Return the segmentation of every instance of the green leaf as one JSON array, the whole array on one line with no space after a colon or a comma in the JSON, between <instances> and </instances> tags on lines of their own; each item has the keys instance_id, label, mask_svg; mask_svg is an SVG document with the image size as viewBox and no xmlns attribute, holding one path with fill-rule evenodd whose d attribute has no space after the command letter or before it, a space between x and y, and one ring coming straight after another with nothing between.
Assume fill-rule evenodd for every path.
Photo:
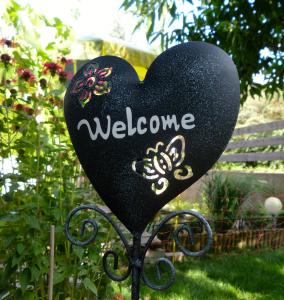
<instances>
[{"instance_id":1,"label":"green leaf","mask_svg":"<svg viewBox=\"0 0 284 300\"><path fill-rule=\"evenodd\" d=\"M29 269L27 268L25 268L22 272L21 271L19 276L21 288L23 290L26 290L28 284L31 276L31 273Z\"/></svg>"},{"instance_id":2,"label":"green leaf","mask_svg":"<svg viewBox=\"0 0 284 300\"><path fill-rule=\"evenodd\" d=\"M80 261L83 257L84 253L84 249L81 247L75 246L74 245L73 250L75 254L79 259Z\"/></svg>"},{"instance_id":3,"label":"green leaf","mask_svg":"<svg viewBox=\"0 0 284 300\"><path fill-rule=\"evenodd\" d=\"M56 270L54 274L54 285L58 284L64 281L66 277L69 277L69 274L65 274L65 272L58 270Z\"/></svg>"},{"instance_id":4,"label":"green leaf","mask_svg":"<svg viewBox=\"0 0 284 300\"><path fill-rule=\"evenodd\" d=\"M19 244L17 244L16 249L19 255L20 255L24 252L25 248L23 244L21 243Z\"/></svg>"},{"instance_id":5,"label":"green leaf","mask_svg":"<svg viewBox=\"0 0 284 300\"><path fill-rule=\"evenodd\" d=\"M88 270L86 269L81 269L78 274L80 276L84 276L88 274Z\"/></svg>"},{"instance_id":6,"label":"green leaf","mask_svg":"<svg viewBox=\"0 0 284 300\"><path fill-rule=\"evenodd\" d=\"M54 43L56 42L51 42L47 45L46 50L54 50L56 44Z\"/></svg>"},{"instance_id":7,"label":"green leaf","mask_svg":"<svg viewBox=\"0 0 284 300\"><path fill-rule=\"evenodd\" d=\"M10 247L15 240L15 237L13 236L8 236L4 238L3 241L3 247L6 248Z\"/></svg>"},{"instance_id":8,"label":"green leaf","mask_svg":"<svg viewBox=\"0 0 284 300\"><path fill-rule=\"evenodd\" d=\"M154 29L155 19L155 13L154 11L151 15L151 19L148 20L148 29L146 35L147 40L149 40L152 34Z\"/></svg>"},{"instance_id":9,"label":"green leaf","mask_svg":"<svg viewBox=\"0 0 284 300\"><path fill-rule=\"evenodd\" d=\"M31 228L35 229L40 230L40 224L37 218L36 217L31 215L32 216L27 216L26 221L28 225L30 225Z\"/></svg>"},{"instance_id":10,"label":"green leaf","mask_svg":"<svg viewBox=\"0 0 284 300\"><path fill-rule=\"evenodd\" d=\"M31 275L32 279L37 281L38 280L41 273L41 272L37 266L35 265L34 264L31 268Z\"/></svg>"},{"instance_id":11,"label":"green leaf","mask_svg":"<svg viewBox=\"0 0 284 300\"><path fill-rule=\"evenodd\" d=\"M11 267L13 267L17 265L18 265L19 261L20 261L20 257L16 256L13 256L12 260Z\"/></svg>"},{"instance_id":12,"label":"green leaf","mask_svg":"<svg viewBox=\"0 0 284 300\"><path fill-rule=\"evenodd\" d=\"M96 286L95 285L89 278L85 278L83 282L84 285L86 289L90 290L93 294L97 296L98 295Z\"/></svg>"},{"instance_id":13,"label":"green leaf","mask_svg":"<svg viewBox=\"0 0 284 300\"><path fill-rule=\"evenodd\" d=\"M176 13L176 9L177 9L175 2L174 2L170 9L170 13L172 17L175 17Z\"/></svg>"},{"instance_id":14,"label":"green leaf","mask_svg":"<svg viewBox=\"0 0 284 300\"><path fill-rule=\"evenodd\" d=\"M14 58L17 62L19 64L23 67L26 68L30 67L31 61L29 59L23 58L21 54L17 51L15 51L17 50L13 51L13 54Z\"/></svg>"}]
</instances>

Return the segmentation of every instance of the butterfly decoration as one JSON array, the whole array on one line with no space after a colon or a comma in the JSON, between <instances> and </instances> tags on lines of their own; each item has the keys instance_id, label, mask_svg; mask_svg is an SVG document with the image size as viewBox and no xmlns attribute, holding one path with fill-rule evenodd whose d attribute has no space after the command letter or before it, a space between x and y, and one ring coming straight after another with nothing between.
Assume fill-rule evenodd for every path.
<instances>
[{"instance_id":1,"label":"butterfly decoration","mask_svg":"<svg viewBox=\"0 0 284 300\"><path fill-rule=\"evenodd\" d=\"M169 185L169 181L166 177L171 173L176 180L185 180L190 178L193 174L191 167L187 165L182 165L185 157L185 140L182 135L178 135L172 139L168 145L166 145L162 142L158 142L154 148L148 148L146 151L147 156L141 160L137 160L132 162L132 170L142 175L145 179L149 180L154 181L151 186L152 191L157 195L161 194L167 189Z\"/></svg>"},{"instance_id":2,"label":"butterfly decoration","mask_svg":"<svg viewBox=\"0 0 284 300\"><path fill-rule=\"evenodd\" d=\"M83 74L84 78L76 81L70 93L80 93L79 100L82 104L83 107L91 100L92 94L99 96L109 93L111 90L111 84L106 79L112 72L112 67L100 69L98 64L90 64L84 69Z\"/></svg>"}]
</instances>

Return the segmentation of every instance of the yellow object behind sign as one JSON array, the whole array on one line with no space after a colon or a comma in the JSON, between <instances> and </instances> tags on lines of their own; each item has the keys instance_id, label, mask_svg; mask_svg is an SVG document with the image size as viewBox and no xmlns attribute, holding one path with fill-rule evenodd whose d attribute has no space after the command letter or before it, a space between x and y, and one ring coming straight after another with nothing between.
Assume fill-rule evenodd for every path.
<instances>
[{"instance_id":1,"label":"yellow object behind sign","mask_svg":"<svg viewBox=\"0 0 284 300\"><path fill-rule=\"evenodd\" d=\"M111 55L120 57L128 61L135 69L138 75L140 80L143 80L147 71L147 70L155 58L156 56L154 53L148 52L134 47L125 43L125 42L118 40L106 40L98 38L88 38L90 39L83 40L76 43L75 47L76 51L79 55L71 53L72 57L76 60L87 60L92 59L99 56L107 55ZM74 74L76 71L74 67Z\"/></svg>"}]
</instances>

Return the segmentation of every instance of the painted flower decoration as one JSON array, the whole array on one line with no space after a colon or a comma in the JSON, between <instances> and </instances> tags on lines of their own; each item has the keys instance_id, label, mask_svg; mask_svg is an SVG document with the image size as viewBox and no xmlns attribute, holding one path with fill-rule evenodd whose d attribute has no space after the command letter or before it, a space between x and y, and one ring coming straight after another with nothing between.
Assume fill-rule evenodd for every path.
<instances>
[{"instance_id":1,"label":"painted flower decoration","mask_svg":"<svg viewBox=\"0 0 284 300\"><path fill-rule=\"evenodd\" d=\"M99 96L106 94L110 92L111 88L110 82L106 81L106 79L112 72L112 67L100 69L97 64L89 64L83 73L85 78L79 80L75 83L71 93L80 93L79 99L83 106L91 100L92 94Z\"/></svg>"}]
</instances>

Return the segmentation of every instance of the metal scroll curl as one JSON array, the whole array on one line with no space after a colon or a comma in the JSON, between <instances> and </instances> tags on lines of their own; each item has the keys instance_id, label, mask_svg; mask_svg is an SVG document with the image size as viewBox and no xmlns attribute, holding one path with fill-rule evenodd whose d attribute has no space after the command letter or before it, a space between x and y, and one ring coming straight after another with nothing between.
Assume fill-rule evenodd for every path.
<instances>
[{"instance_id":1,"label":"metal scroll curl","mask_svg":"<svg viewBox=\"0 0 284 300\"><path fill-rule=\"evenodd\" d=\"M176 228L173 234L173 238L175 241L179 250L188 256L194 257L198 257L204 255L210 248L212 244L213 240L213 236L212 231L209 224L203 216L199 213L195 211L186 210L174 212L165 217L158 225L151 235L145 246L142 258L143 262L146 255L146 253L155 237L159 232L164 225L170 220L177 216L187 215L191 215L201 223L204 227L207 234L207 242L203 249L196 251L191 251L183 246L180 239L180 235L184 230L188 236L189 242L193 245L195 244L194 233L190 225L186 224L182 224ZM168 268L170 273L166 283L156 284L150 281L147 277L143 268L142 277L145 284L149 287L155 290L162 290L170 287L174 283L176 274L175 269L173 263L169 259L165 258L160 258L155 263L157 279L160 281L162 280L162 271L161 266L162 264L167 265L167 270Z\"/></svg>"},{"instance_id":2,"label":"metal scroll curl","mask_svg":"<svg viewBox=\"0 0 284 300\"><path fill-rule=\"evenodd\" d=\"M118 254L113 250L109 250L104 253L103 258L103 267L105 272L112 280L117 281L123 281L128 277L131 272L131 265L129 261L130 253L131 252L130 247L125 237L117 225L112 219L109 215L99 208L94 205L82 205L72 210L68 215L65 225L65 232L68 240L74 245L82 247L87 245L93 242L96 238L98 231L99 227L97 221L93 219L84 219L81 224L79 233L82 238L83 236L87 225L92 226L93 230L90 236L87 240L83 241L78 240L73 237L70 231L70 224L72 219L80 212L85 210L86 211L91 210L95 211L104 217L113 227L119 236L125 248L127 253L128 263L128 267L126 272L122 275L116 275L113 271L109 269L108 263L108 257L112 256L114 260L113 265L114 270L118 269Z\"/></svg>"},{"instance_id":3,"label":"metal scroll curl","mask_svg":"<svg viewBox=\"0 0 284 300\"><path fill-rule=\"evenodd\" d=\"M188 256L196 257L204 255L210 248L213 240L212 233L210 226L204 217L196 211L186 211L188 210L174 212L165 217L158 225L151 235L144 247L141 247L141 234L137 232L137 237L134 233L132 238L139 237L138 244L140 248L135 255L135 246L130 246L125 237L118 226L107 213L94 205L81 205L70 212L67 218L65 226L65 232L68 239L72 244L83 247L93 242L95 239L98 232L98 223L93 219L83 219L79 231L80 236L83 237L87 226L91 226L93 230L90 236L84 241L78 240L73 237L70 231L70 225L71 221L79 212L91 210L95 211L104 217L113 227L119 236L125 248L128 261L127 271L123 275L118 275L113 271L118 269L118 261L119 257L116 251L110 250L106 251L103 256L103 267L106 274L114 281L124 281L136 267L141 271L142 279L147 286L156 290L162 290L168 288L174 283L176 274L173 263L167 258L160 258L155 262L155 266L157 278L160 284L153 283L146 277L144 266L144 261L146 253L155 237L166 223L175 217L185 215L191 215L203 225L207 234L207 242L204 248L199 251L192 251L184 247L180 239L180 234L185 231L188 236L189 241L193 246L195 242L194 236L194 232L189 224L185 223L177 227L173 233L173 237L180 251L181 251ZM108 260L109 256L113 258L113 270L109 268ZM166 280L164 280L164 269L162 266L166 267L169 271ZM137 276L136 280L140 280Z\"/></svg>"}]
</instances>

